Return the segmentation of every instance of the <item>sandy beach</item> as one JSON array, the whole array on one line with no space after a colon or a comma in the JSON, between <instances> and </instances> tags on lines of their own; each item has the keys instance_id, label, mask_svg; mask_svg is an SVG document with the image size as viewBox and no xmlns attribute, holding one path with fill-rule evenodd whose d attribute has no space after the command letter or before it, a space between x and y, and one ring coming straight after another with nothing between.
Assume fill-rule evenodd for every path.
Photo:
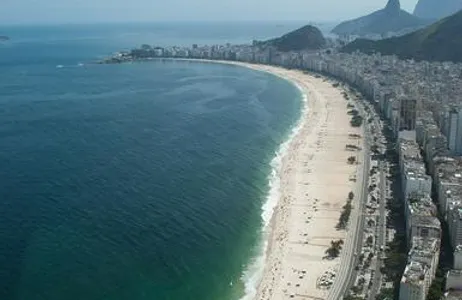
<instances>
[{"instance_id":1,"label":"sandy beach","mask_svg":"<svg viewBox=\"0 0 462 300\"><path fill-rule=\"evenodd\" d=\"M346 145L355 145L363 149L363 138L353 138L351 134L363 135L362 128L353 128L350 124L351 116L348 115L347 101L342 94L342 88L333 86L333 81L311 75L298 70L290 70L278 67L227 61L201 60L202 62L230 64L270 73L294 83L307 98L297 129L284 154L279 172L280 182L278 193L280 196L274 209L271 221L265 230L264 235L268 240L266 245L264 266L253 266L255 273L252 282L246 282L246 296L240 300L319 299L327 299L330 289L319 284L322 279L335 280L343 254L353 249L341 251L339 257L332 259L326 259L326 251L330 246L332 241L343 240L347 244L346 238L352 238L353 232L338 230L336 226L344 206L347 202L349 191L360 196L364 154L362 150L353 152L346 149ZM356 224L358 211L354 199L350 222ZM356 164L348 164L348 159L351 155L356 158ZM344 267L340 273L344 273Z\"/></svg>"},{"instance_id":2,"label":"sandy beach","mask_svg":"<svg viewBox=\"0 0 462 300\"><path fill-rule=\"evenodd\" d=\"M326 299L330 290L319 286L320 278L338 270L342 254L337 259L327 260L325 252L329 247L332 240L345 239L347 231L335 229L350 191L359 196L358 185L352 178L356 178L361 170L362 151L354 152L346 150L346 144L354 144L362 148L362 140L352 138L349 134L362 134L361 129L350 127L350 117L347 113L347 103L342 94L342 90L333 86L332 82L294 70L288 70L276 67L235 63L257 70L269 72L293 82L308 96L307 106L301 119L299 130L291 141L287 153L283 158L280 173L280 198L274 212L269 232L269 238L263 275L256 291L256 295L246 295L258 300L277 299ZM359 164L348 165L347 160L351 156L355 156Z\"/></svg>"}]
</instances>

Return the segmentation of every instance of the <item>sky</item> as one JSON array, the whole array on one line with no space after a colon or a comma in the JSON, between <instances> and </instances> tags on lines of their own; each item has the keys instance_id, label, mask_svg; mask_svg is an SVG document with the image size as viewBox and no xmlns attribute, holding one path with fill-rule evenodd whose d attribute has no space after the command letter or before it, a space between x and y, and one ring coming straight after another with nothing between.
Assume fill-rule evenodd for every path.
<instances>
[{"instance_id":1,"label":"sky","mask_svg":"<svg viewBox=\"0 0 462 300\"><path fill-rule=\"evenodd\" d=\"M387 0L0 0L0 24L66 23L147 22L184 21L340 21L360 16L386 6ZM417 0L401 0L402 9L412 12Z\"/></svg>"}]
</instances>

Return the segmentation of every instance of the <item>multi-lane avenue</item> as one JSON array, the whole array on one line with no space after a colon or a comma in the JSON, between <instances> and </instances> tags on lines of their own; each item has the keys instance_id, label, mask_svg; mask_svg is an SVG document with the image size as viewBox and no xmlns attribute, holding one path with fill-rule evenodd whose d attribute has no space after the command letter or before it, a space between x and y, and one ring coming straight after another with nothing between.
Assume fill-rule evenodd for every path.
<instances>
[{"instance_id":1,"label":"multi-lane avenue","mask_svg":"<svg viewBox=\"0 0 462 300\"><path fill-rule=\"evenodd\" d=\"M372 142L370 133L368 128L365 124L363 128L364 139L363 159L362 170L359 170L357 178L358 178L360 183L357 190L359 193L357 199L354 203L355 209L353 210L347 235L338 272L335 280L331 288L327 300L337 300L342 299L349 289L354 283L357 273L355 268L358 263L358 253L362 247L364 228L365 224L364 209L368 194L368 188L370 164L370 152L369 148ZM362 104L357 101L357 107L361 114L365 117L365 112Z\"/></svg>"},{"instance_id":2,"label":"multi-lane avenue","mask_svg":"<svg viewBox=\"0 0 462 300\"><path fill-rule=\"evenodd\" d=\"M349 290L354 284L358 274L358 271L356 267L359 263L359 254L362 250L365 230L366 226L366 205L369 195L369 176L371 159L370 150L371 146L374 145L379 138L374 139L373 136L378 136L381 129L381 124L380 119L369 103L366 103L362 100L357 100L357 109L366 121L371 117L373 120L368 124L364 123L363 131L364 137L363 167L358 173L358 178L360 183L357 190L359 192L346 239L345 246L336 279L329 292L328 300L338 300L342 299L344 295L348 294ZM379 203L377 221L375 233L376 237L375 252L376 254L372 266L373 273L372 284L369 289L367 299L374 300L380 289L382 281L382 276L380 270L382 266L382 254L386 244L386 228L387 168L387 163L381 159L378 161L379 181ZM379 145L379 152L383 154L385 150L384 145ZM366 114L365 106L369 107ZM379 143L383 142L382 136ZM376 129L371 132L371 128Z\"/></svg>"}]
</instances>

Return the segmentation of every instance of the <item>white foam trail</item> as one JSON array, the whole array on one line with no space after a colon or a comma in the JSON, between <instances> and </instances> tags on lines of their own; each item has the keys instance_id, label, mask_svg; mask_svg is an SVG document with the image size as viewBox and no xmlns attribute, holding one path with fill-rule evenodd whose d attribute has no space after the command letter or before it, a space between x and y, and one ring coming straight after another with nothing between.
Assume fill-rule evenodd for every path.
<instances>
[{"instance_id":1,"label":"white foam trail","mask_svg":"<svg viewBox=\"0 0 462 300\"><path fill-rule=\"evenodd\" d=\"M287 155L290 144L300 131L305 121L306 110L308 109L307 100L307 96L299 85L295 82L293 82L286 78L280 77L289 81L297 87L302 94L302 107L299 119L296 124L292 129L287 140L281 144L273 159L270 164L272 168L271 173L269 176L269 190L266 201L262 207L262 235L257 256L251 259L246 270L244 272L241 279L244 283L245 289L245 295L239 300L253 300L256 296L259 285L262 279L267 258L267 249L268 249L271 227L271 220L280 197L280 190L281 186L280 181L280 175L282 171L282 164L283 158Z\"/></svg>"}]
</instances>

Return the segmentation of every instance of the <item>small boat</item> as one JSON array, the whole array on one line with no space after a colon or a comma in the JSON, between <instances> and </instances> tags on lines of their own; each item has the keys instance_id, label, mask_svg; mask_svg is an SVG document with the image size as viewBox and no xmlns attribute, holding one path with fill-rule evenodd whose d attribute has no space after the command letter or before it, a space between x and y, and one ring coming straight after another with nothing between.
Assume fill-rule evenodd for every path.
<instances>
[{"instance_id":1,"label":"small boat","mask_svg":"<svg viewBox=\"0 0 462 300\"><path fill-rule=\"evenodd\" d=\"M1 36L0 34L0 42L5 41L7 41L11 39L7 36Z\"/></svg>"},{"instance_id":2,"label":"small boat","mask_svg":"<svg viewBox=\"0 0 462 300\"><path fill-rule=\"evenodd\" d=\"M65 66L61 65L57 65L56 68L63 68Z\"/></svg>"}]
</instances>

